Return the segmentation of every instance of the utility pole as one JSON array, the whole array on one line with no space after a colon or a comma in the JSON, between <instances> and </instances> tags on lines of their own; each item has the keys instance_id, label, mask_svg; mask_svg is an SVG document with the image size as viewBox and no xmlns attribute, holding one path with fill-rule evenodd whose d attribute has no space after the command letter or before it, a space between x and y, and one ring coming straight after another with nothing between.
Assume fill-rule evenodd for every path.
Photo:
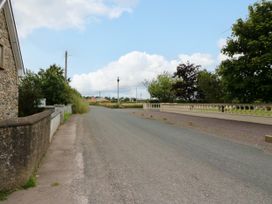
<instances>
[{"instance_id":1,"label":"utility pole","mask_svg":"<svg viewBox=\"0 0 272 204\"><path fill-rule=\"evenodd\" d=\"M137 102L138 92L137 94L138 91L136 86L136 101L134 102L138 103Z\"/></svg>"},{"instance_id":2,"label":"utility pole","mask_svg":"<svg viewBox=\"0 0 272 204\"><path fill-rule=\"evenodd\" d=\"M68 59L68 53L69 52L65 51L65 74L64 72L65 76L66 81L67 79L67 73Z\"/></svg>"},{"instance_id":3,"label":"utility pole","mask_svg":"<svg viewBox=\"0 0 272 204\"><path fill-rule=\"evenodd\" d=\"M117 77L117 94L118 106L120 102L119 99L119 85L120 79L121 78Z\"/></svg>"}]
</instances>

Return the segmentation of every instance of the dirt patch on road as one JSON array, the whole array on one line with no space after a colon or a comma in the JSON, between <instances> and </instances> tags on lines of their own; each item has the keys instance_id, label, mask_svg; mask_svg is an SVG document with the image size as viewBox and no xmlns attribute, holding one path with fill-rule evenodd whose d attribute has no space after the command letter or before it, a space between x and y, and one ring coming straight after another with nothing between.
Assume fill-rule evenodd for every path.
<instances>
[{"instance_id":1,"label":"dirt patch on road","mask_svg":"<svg viewBox=\"0 0 272 204\"><path fill-rule=\"evenodd\" d=\"M142 111L134 111L133 114L142 118L159 120L163 122L181 127L192 128L197 130L206 132L218 137L223 137L236 142L256 147L265 151L272 153L272 144L265 142L265 135L272 135L272 126L254 123L228 120L211 118L202 117L171 113L167 113L156 111Z\"/></svg>"}]
</instances>

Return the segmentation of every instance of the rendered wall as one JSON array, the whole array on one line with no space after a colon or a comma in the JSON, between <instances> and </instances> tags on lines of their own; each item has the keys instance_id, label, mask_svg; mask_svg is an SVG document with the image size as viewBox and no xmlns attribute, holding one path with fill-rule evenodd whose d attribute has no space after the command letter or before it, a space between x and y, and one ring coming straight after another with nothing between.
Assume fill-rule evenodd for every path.
<instances>
[{"instance_id":1,"label":"rendered wall","mask_svg":"<svg viewBox=\"0 0 272 204\"><path fill-rule=\"evenodd\" d=\"M46 110L46 111L30 116L22 118L18 118L13 120L6 120L0 122L0 190L6 190L15 188L23 185L29 178L33 173L38 166L41 160L45 154L49 146L50 134L50 126L52 110Z\"/></svg>"}]
</instances>

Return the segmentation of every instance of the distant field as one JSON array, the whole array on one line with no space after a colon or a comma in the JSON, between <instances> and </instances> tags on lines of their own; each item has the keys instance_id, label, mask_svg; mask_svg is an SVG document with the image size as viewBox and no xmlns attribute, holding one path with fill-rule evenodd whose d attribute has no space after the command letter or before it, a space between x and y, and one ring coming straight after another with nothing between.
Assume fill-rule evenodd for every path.
<instances>
[{"instance_id":1,"label":"distant field","mask_svg":"<svg viewBox=\"0 0 272 204\"><path fill-rule=\"evenodd\" d=\"M119 103L90 103L90 105L103 106L103 107L112 108L143 108L143 104L141 103L120 103L120 105L117 104Z\"/></svg>"}]
</instances>

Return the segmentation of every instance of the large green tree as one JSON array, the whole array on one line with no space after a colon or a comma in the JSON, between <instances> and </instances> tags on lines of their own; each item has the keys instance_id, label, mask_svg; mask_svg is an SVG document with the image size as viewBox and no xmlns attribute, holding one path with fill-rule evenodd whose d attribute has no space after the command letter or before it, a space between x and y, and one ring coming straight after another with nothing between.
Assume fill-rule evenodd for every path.
<instances>
[{"instance_id":1,"label":"large green tree","mask_svg":"<svg viewBox=\"0 0 272 204\"><path fill-rule=\"evenodd\" d=\"M249 16L245 20L239 19L237 21L232 28L232 36L227 41L227 45L223 48L222 52L230 58L222 62L219 69L219 73L222 77L223 84L226 89L226 93L229 98L235 100L242 102L252 102L257 101L268 102L272 102L272 2L263 0L249 7Z\"/></svg>"},{"instance_id":2,"label":"large green tree","mask_svg":"<svg viewBox=\"0 0 272 204\"><path fill-rule=\"evenodd\" d=\"M197 76L199 71L200 65L195 65L188 62L186 64L182 64L178 65L177 70L174 74L174 76L173 76L176 80L172 87L173 91L174 91L177 98L186 101L194 101L197 97Z\"/></svg>"},{"instance_id":3,"label":"large green tree","mask_svg":"<svg viewBox=\"0 0 272 204\"><path fill-rule=\"evenodd\" d=\"M202 102L206 102L210 103L221 102L223 94L221 82L217 74L215 73L208 72L207 70L202 70L204 71L199 71L197 78L197 84L198 100Z\"/></svg>"},{"instance_id":4,"label":"large green tree","mask_svg":"<svg viewBox=\"0 0 272 204\"><path fill-rule=\"evenodd\" d=\"M173 102L174 98L174 94L172 90L173 81L174 81L170 74L168 73L165 73L158 75L156 78L149 82L145 82L145 84L146 84L151 97L153 98L157 98L160 102Z\"/></svg>"}]
</instances>

